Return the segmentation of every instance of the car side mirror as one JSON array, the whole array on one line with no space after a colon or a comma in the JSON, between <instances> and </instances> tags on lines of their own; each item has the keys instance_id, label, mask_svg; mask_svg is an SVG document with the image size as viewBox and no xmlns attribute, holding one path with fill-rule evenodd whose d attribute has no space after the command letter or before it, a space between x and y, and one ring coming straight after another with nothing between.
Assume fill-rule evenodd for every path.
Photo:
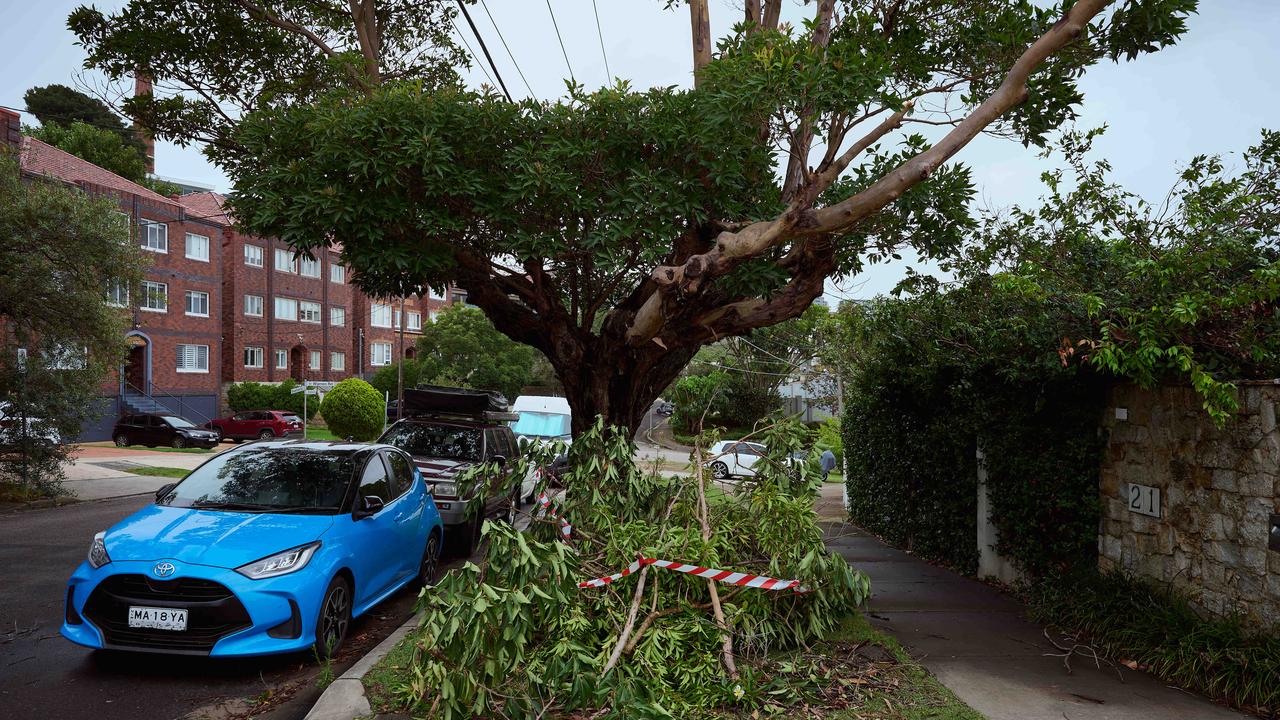
<instances>
[{"instance_id":1,"label":"car side mirror","mask_svg":"<svg viewBox=\"0 0 1280 720\"><path fill-rule=\"evenodd\" d=\"M158 502L163 499L166 495L176 487L176 483L167 483L155 491L155 500Z\"/></svg>"},{"instance_id":2,"label":"car side mirror","mask_svg":"<svg viewBox=\"0 0 1280 720\"><path fill-rule=\"evenodd\" d=\"M491 459L491 461L500 467L505 467L507 460L504 455L494 455Z\"/></svg>"},{"instance_id":3,"label":"car side mirror","mask_svg":"<svg viewBox=\"0 0 1280 720\"><path fill-rule=\"evenodd\" d=\"M380 497L371 495L369 496L362 496L360 500L360 506L353 514L356 520L362 519L374 515L383 509L384 503Z\"/></svg>"}]
</instances>

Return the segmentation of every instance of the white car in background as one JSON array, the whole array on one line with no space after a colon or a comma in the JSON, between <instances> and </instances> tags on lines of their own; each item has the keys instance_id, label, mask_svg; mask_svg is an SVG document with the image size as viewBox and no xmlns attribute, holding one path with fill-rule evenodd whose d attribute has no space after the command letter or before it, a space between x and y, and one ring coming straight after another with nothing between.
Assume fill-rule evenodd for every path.
<instances>
[{"instance_id":1,"label":"white car in background","mask_svg":"<svg viewBox=\"0 0 1280 720\"><path fill-rule=\"evenodd\" d=\"M18 442L22 435L21 429L24 424L22 418L9 415L10 403L6 402L0 402L0 444L10 444ZM57 430L45 419L34 417L27 417L25 421L26 433L30 436L44 440L52 444L61 444L62 440Z\"/></svg>"},{"instance_id":2,"label":"white car in background","mask_svg":"<svg viewBox=\"0 0 1280 720\"><path fill-rule=\"evenodd\" d=\"M766 456L766 447L759 443L735 440L721 440L711 447L708 460L703 464L712 471L713 477L718 480L724 480L736 477L753 477L756 473L755 467Z\"/></svg>"},{"instance_id":3,"label":"white car in background","mask_svg":"<svg viewBox=\"0 0 1280 720\"><path fill-rule=\"evenodd\" d=\"M560 441L569 444L572 438L571 409L565 397L524 395L517 398L510 410L520 417L510 425L518 441L542 443Z\"/></svg>"}]
</instances>

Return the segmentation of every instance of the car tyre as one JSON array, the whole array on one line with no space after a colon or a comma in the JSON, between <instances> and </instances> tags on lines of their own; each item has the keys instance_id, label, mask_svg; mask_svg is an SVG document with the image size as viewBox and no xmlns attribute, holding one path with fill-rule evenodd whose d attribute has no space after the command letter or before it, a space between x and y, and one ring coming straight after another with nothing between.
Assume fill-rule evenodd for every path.
<instances>
[{"instance_id":1,"label":"car tyre","mask_svg":"<svg viewBox=\"0 0 1280 720\"><path fill-rule=\"evenodd\" d=\"M479 545L482 526L484 521L483 517L478 517L456 526L454 538L452 542L454 556L468 559Z\"/></svg>"},{"instance_id":2,"label":"car tyre","mask_svg":"<svg viewBox=\"0 0 1280 720\"><path fill-rule=\"evenodd\" d=\"M171 446L176 449L182 449L186 447L186 439L179 435L175 435L171 441Z\"/></svg>"},{"instance_id":3,"label":"car tyre","mask_svg":"<svg viewBox=\"0 0 1280 720\"><path fill-rule=\"evenodd\" d=\"M521 497L520 499L521 488L517 486L508 500L503 519L506 523L514 527L516 522L521 504Z\"/></svg>"},{"instance_id":4,"label":"car tyre","mask_svg":"<svg viewBox=\"0 0 1280 720\"><path fill-rule=\"evenodd\" d=\"M269 429L263 429L258 433L257 438L260 441L264 441L274 439L275 435L273 431Z\"/></svg>"},{"instance_id":5,"label":"car tyre","mask_svg":"<svg viewBox=\"0 0 1280 720\"><path fill-rule=\"evenodd\" d=\"M125 433L117 433L113 439L116 446L119 447L128 447L130 443L128 437Z\"/></svg>"},{"instance_id":6,"label":"car tyre","mask_svg":"<svg viewBox=\"0 0 1280 720\"><path fill-rule=\"evenodd\" d=\"M433 584L435 575L438 569L442 549L441 536L440 532L432 531L427 540L419 570L418 581L420 586L428 586Z\"/></svg>"},{"instance_id":7,"label":"car tyre","mask_svg":"<svg viewBox=\"0 0 1280 720\"><path fill-rule=\"evenodd\" d=\"M318 658L325 660L334 657L345 638L351 622L352 606L352 589L348 580L342 576L336 576L331 582L323 596L317 621L314 650Z\"/></svg>"},{"instance_id":8,"label":"car tyre","mask_svg":"<svg viewBox=\"0 0 1280 720\"><path fill-rule=\"evenodd\" d=\"M730 476L727 465L721 461L716 461L711 464L711 468L713 477L718 480L727 480Z\"/></svg>"}]
</instances>

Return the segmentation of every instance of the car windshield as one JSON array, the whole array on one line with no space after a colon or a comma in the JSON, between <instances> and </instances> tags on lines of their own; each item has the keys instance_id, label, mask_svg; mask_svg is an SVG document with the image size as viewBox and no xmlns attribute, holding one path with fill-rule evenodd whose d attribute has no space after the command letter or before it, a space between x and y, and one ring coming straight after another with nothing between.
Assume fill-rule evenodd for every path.
<instances>
[{"instance_id":1,"label":"car windshield","mask_svg":"<svg viewBox=\"0 0 1280 720\"><path fill-rule=\"evenodd\" d=\"M163 420L172 427L177 428L193 428L196 426L188 421L182 418L174 416L162 416L162 420Z\"/></svg>"},{"instance_id":2,"label":"car windshield","mask_svg":"<svg viewBox=\"0 0 1280 720\"><path fill-rule=\"evenodd\" d=\"M547 438L557 438L571 435L571 416L555 413L525 411L519 414L519 419L511 425L514 434Z\"/></svg>"},{"instance_id":3,"label":"car windshield","mask_svg":"<svg viewBox=\"0 0 1280 720\"><path fill-rule=\"evenodd\" d=\"M351 451L331 452L292 448L270 448L254 449L250 447L217 456L195 470L163 497L157 500L158 505L193 508L270 511L275 510L336 512L341 505L354 472L354 460Z\"/></svg>"},{"instance_id":4,"label":"car windshield","mask_svg":"<svg viewBox=\"0 0 1280 720\"><path fill-rule=\"evenodd\" d=\"M402 422L390 428L380 441L397 446L413 455L464 460L481 460L483 448L481 431L477 428L452 425L415 422Z\"/></svg>"}]
</instances>

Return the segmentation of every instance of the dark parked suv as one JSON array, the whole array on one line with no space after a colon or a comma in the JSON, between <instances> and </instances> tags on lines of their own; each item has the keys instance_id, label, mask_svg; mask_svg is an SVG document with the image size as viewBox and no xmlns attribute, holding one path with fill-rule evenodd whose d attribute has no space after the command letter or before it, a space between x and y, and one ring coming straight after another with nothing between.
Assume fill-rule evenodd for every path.
<instances>
[{"instance_id":1,"label":"dark parked suv","mask_svg":"<svg viewBox=\"0 0 1280 720\"><path fill-rule=\"evenodd\" d=\"M164 445L176 448L194 447L213 448L219 443L218 433L199 428L183 418L177 416L164 414L135 414L122 416L117 422L113 430L112 437L117 446L144 445L151 447Z\"/></svg>"},{"instance_id":2,"label":"dark parked suv","mask_svg":"<svg viewBox=\"0 0 1280 720\"><path fill-rule=\"evenodd\" d=\"M421 391L406 391L406 414L412 414L389 427L378 441L398 447L408 452L430 487L445 526L445 538L457 554L470 555L478 543L483 520L495 518L513 520L520 501L532 492L532 473L508 491L509 476L502 472L489 487L460 488L456 481L465 470L480 463L493 462L506 468L519 452L515 437L508 423L516 417L512 413L468 408L448 403L461 391L450 389L443 400ZM483 505L478 514L474 507L481 501Z\"/></svg>"},{"instance_id":3,"label":"dark parked suv","mask_svg":"<svg viewBox=\"0 0 1280 720\"><path fill-rule=\"evenodd\" d=\"M268 410L250 410L236 413L230 417L215 419L206 424L207 428L216 432L224 439L238 440L249 439L268 440L303 433L303 422L299 416L290 411Z\"/></svg>"}]
</instances>

